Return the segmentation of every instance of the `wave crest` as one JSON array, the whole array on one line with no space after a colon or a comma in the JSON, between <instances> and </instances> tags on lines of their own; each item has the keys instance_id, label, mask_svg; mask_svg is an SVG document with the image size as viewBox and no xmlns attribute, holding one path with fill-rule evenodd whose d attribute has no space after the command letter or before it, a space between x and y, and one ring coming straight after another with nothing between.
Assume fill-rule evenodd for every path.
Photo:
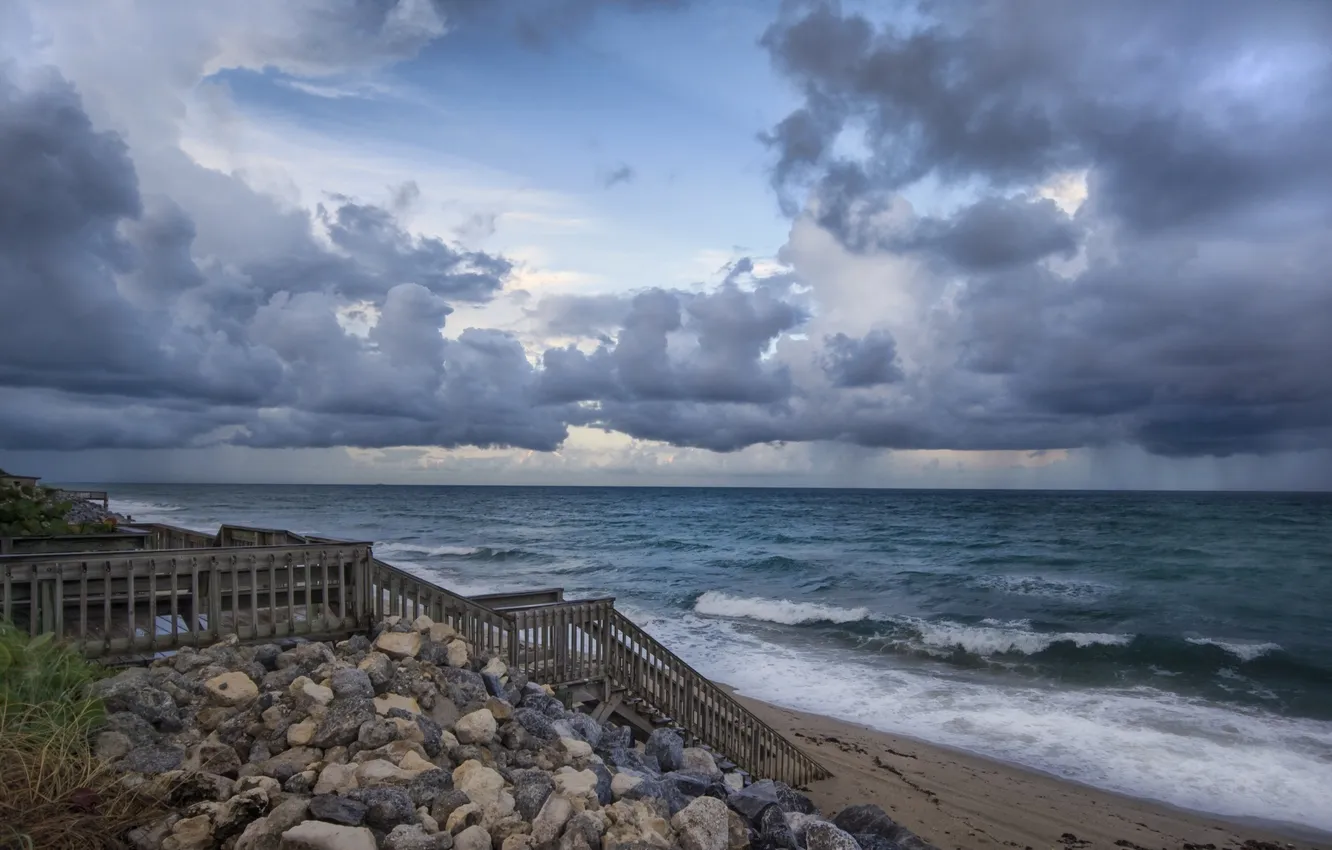
<instances>
[{"instance_id":1,"label":"wave crest","mask_svg":"<svg viewBox=\"0 0 1332 850\"><path fill-rule=\"evenodd\" d=\"M847 608L808 602L796 602L784 599L777 600L758 597L741 597L718 591L706 591L699 596L693 608L697 614L742 618L788 625L796 625L819 622L848 623L869 619L871 615L867 608Z\"/></svg>"},{"instance_id":2,"label":"wave crest","mask_svg":"<svg viewBox=\"0 0 1332 850\"><path fill-rule=\"evenodd\" d=\"M1247 643L1235 641L1228 641L1203 637L1190 637L1185 640L1191 644L1201 646L1213 646L1221 649L1245 662L1249 662L1268 654L1284 650L1281 645L1269 642L1259 643Z\"/></svg>"}]
</instances>

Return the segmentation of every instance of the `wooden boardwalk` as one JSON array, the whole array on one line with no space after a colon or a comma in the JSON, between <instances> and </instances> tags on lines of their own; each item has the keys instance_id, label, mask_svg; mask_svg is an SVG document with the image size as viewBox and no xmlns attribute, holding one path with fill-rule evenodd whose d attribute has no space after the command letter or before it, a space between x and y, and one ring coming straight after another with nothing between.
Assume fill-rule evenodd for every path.
<instances>
[{"instance_id":1,"label":"wooden boardwalk","mask_svg":"<svg viewBox=\"0 0 1332 850\"><path fill-rule=\"evenodd\" d=\"M559 589L468 598L375 558L370 543L300 535L281 530L224 525L215 536L159 524L139 524L150 532L148 549L129 552L85 552L0 556L0 616L36 634L54 632L89 657L114 661L145 657L187 646L205 646L231 633L248 643L294 637L339 641L387 616L421 617L452 625L477 651L502 658L537 682L550 685L603 720L613 715L645 733L664 723L680 729L690 743L706 744L754 776L776 778L798 787L830 775L828 771L618 611L612 598L566 601Z\"/></svg>"}]
</instances>

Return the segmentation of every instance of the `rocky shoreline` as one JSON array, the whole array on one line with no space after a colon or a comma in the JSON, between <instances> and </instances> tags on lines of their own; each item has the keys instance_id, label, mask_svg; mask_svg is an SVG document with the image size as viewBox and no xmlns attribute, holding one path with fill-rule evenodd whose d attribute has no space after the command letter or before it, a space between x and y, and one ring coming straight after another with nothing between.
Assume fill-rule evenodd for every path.
<instances>
[{"instance_id":1,"label":"rocky shoreline","mask_svg":"<svg viewBox=\"0 0 1332 850\"><path fill-rule=\"evenodd\" d=\"M113 521L118 524L125 523L129 518L104 508L99 504L85 499L79 498L65 491L56 490L51 493L51 500L58 502L66 501L71 503L71 507L65 516L65 521L72 525L94 524Z\"/></svg>"},{"instance_id":2,"label":"rocky shoreline","mask_svg":"<svg viewBox=\"0 0 1332 850\"><path fill-rule=\"evenodd\" d=\"M391 618L368 634L334 644L293 640L243 647L233 637L203 650L184 649L145 668L130 668L94 686L109 714L95 741L96 754L122 774L122 784L162 798L170 813L127 836L138 850L644 850L678 847L687 850L933 850L875 805L852 805L826 818L803 793L772 780L755 781L706 748L686 747L678 732L663 727L636 744L630 730L566 708L547 688L528 681L497 658L480 657L447 626L422 617L414 621Z\"/></svg>"}]
</instances>

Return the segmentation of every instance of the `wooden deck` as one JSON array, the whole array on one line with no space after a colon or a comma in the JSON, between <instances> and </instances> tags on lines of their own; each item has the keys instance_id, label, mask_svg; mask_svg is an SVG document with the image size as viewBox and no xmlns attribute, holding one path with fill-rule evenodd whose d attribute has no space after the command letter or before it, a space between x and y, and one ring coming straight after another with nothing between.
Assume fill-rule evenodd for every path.
<instances>
[{"instance_id":1,"label":"wooden deck","mask_svg":"<svg viewBox=\"0 0 1332 850\"><path fill-rule=\"evenodd\" d=\"M149 531L151 549L129 552L86 552L0 556L0 615L34 634L54 632L91 658L121 660L207 644L233 633L248 643L286 638L343 639L388 616L419 617L450 624L479 652L498 657L605 720L613 715L644 733L666 723L679 729L691 744L706 744L754 776L776 778L798 787L830 775L828 771L614 608L614 599L566 600L560 588L468 598L373 557L371 544L239 526L224 526L214 535L154 523L138 526Z\"/></svg>"}]
</instances>

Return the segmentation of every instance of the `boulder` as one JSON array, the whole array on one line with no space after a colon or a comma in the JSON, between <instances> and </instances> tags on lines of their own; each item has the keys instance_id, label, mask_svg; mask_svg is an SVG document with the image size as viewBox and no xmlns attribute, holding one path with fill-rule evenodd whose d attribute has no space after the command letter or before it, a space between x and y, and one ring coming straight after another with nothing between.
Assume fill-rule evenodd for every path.
<instances>
[{"instance_id":1,"label":"boulder","mask_svg":"<svg viewBox=\"0 0 1332 850\"><path fill-rule=\"evenodd\" d=\"M215 733L189 748L184 766L190 770L227 776L235 779L241 766L241 761L234 747L220 741Z\"/></svg>"},{"instance_id":2,"label":"boulder","mask_svg":"<svg viewBox=\"0 0 1332 850\"><path fill-rule=\"evenodd\" d=\"M704 776L714 780L721 780L723 775L711 753L706 750L695 747L683 749L682 765L680 770Z\"/></svg>"},{"instance_id":3,"label":"boulder","mask_svg":"<svg viewBox=\"0 0 1332 850\"><path fill-rule=\"evenodd\" d=\"M235 850L280 850L282 834L296 825L306 820L308 815L306 799L295 797L286 799L276 804L267 815L256 819L246 826L237 840Z\"/></svg>"},{"instance_id":4,"label":"boulder","mask_svg":"<svg viewBox=\"0 0 1332 850\"><path fill-rule=\"evenodd\" d=\"M445 850L452 847L451 840L445 845L446 838L428 833L421 825L411 825L403 824L396 827L386 836L382 845L382 850Z\"/></svg>"},{"instance_id":5,"label":"boulder","mask_svg":"<svg viewBox=\"0 0 1332 850\"><path fill-rule=\"evenodd\" d=\"M731 794L727 800L728 805L746 817L751 824L757 825L760 817L765 809L771 806L779 806L779 799L775 783L771 780L765 780L754 783L744 789Z\"/></svg>"},{"instance_id":6,"label":"boulder","mask_svg":"<svg viewBox=\"0 0 1332 850\"><path fill-rule=\"evenodd\" d=\"M442 793L453 788L451 772L430 765L413 778L408 786L408 793L416 807L429 806Z\"/></svg>"},{"instance_id":7,"label":"boulder","mask_svg":"<svg viewBox=\"0 0 1332 850\"><path fill-rule=\"evenodd\" d=\"M380 634L374 641L374 649L395 660L416 657L420 651L422 643L420 632L397 632L387 631Z\"/></svg>"},{"instance_id":8,"label":"boulder","mask_svg":"<svg viewBox=\"0 0 1332 850\"><path fill-rule=\"evenodd\" d=\"M825 821L820 820L809 824L805 830L805 845L808 850L862 850L855 838L850 834Z\"/></svg>"},{"instance_id":9,"label":"boulder","mask_svg":"<svg viewBox=\"0 0 1332 850\"><path fill-rule=\"evenodd\" d=\"M349 826L360 826L365 820L368 810L365 804L350 798L329 794L318 794L309 800L308 807L309 814L316 819Z\"/></svg>"},{"instance_id":10,"label":"boulder","mask_svg":"<svg viewBox=\"0 0 1332 850\"><path fill-rule=\"evenodd\" d=\"M258 768L261 773L284 783L293 776L310 768L320 760L320 753L315 749L307 747L292 747L258 764Z\"/></svg>"},{"instance_id":11,"label":"boulder","mask_svg":"<svg viewBox=\"0 0 1332 850\"><path fill-rule=\"evenodd\" d=\"M316 683L305 676L300 676L291 682L287 689L296 702L297 707L308 710L315 706L326 706L331 703L335 696L332 689Z\"/></svg>"},{"instance_id":12,"label":"boulder","mask_svg":"<svg viewBox=\"0 0 1332 850\"><path fill-rule=\"evenodd\" d=\"M518 813L527 821L532 821L536 816L553 790L554 784L550 774L538 769L519 770L513 773L514 797Z\"/></svg>"},{"instance_id":13,"label":"boulder","mask_svg":"<svg viewBox=\"0 0 1332 850\"><path fill-rule=\"evenodd\" d=\"M561 738L559 742L561 746L566 752L570 759L586 759L592 755L593 751L592 747L587 742L573 738Z\"/></svg>"},{"instance_id":14,"label":"boulder","mask_svg":"<svg viewBox=\"0 0 1332 850\"><path fill-rule=\"evenodd\" d=\"M343 793L360 786L356 776L358 765L348 764L329 764L324 767L319 776L313 790L316 795L323 794L334 794Z\"/></svg>"},{"instance_id":15,"label":"boulder","mask_svg":"<svg viewBox=\"0 0 1332 850\"><path fill-rule=\"evenodd\" d=\"M470 656L467 644L464 641L455 639L447 645L447 662L450 667L457 668L466 668L470 661Z\"/></svg>"},{"instance_id":16,"label":"boulder","mask_svg":"<svg viewBox=\"0 0 1332 850\"><path fill-rule=\"evenodd\" d=\"M469 802L453 810L444 824L444 830L454 835L472 826L481 824L483 819L483 812L481 807L474 803Z\"/></svg>"},{"instance_id":17,"label":"boulder","mask_svg":"<svg viewBox=\"0 0 1332 850\"><path fill-rule=\"evenodd\" d=\"M378 850L373 832L363 827L342 826L318 821L305 821L284 832L281 838L280 850Z\"/></svg>"},{"instance_id":18,"label":"boulder","mask_svg":"<svg viewBox=\"0 0 1332 850\"><path fill-rule=\"evenodd\" d=\"M317 728L317 723L311 720L307 720L287 726L286 739L288 745L295 747L307 746L313 739Z\"/></svg>"},{"instance_id":19,"label":"boulder","mask_svg":"<svg viewBox=\"0 0 1332 850\"><path fill-rule=\"evenodd\" d=\"M358 665L358 669L366 673L376 691L379 692L386 688L391 680L394 670L392 662L384 653L370 652Z\"/></svg>"},{"instance_id":20,"label":"boulder","mask_svg":"<svg viewBox=\"0 0 1332 850\"><path fill-rule=\"evenodd\" d=\"M153 744L134 748L121 759L117 766L121 771L149 774L158 774L173 770L181 766L185 759L185 751L180 747L167 744Z\"/></svg>"},{"instance_id":21,"label":"boulder","mask_svg":"<svg viewBox=\"0 0 1332 850\"><path fill-rule=\"evenodd\" d=\"M376 713L386 717L391 711L396 709L407 712L412 715L420 715L422 710L416 699L394 693L387 693L374 697L373 706Z\"/></svg>"},{"instance_id":22,"label":"boulder","mask_svg":"<svg viewBox=\"0 0 1332 850\"><path fill-rule=\"evenodd\" d=\"M457 636L457 630L452 626L445 623L434 623L428 631L428 638L431 642L440 643L447 643Z\"/></svg>"},{"instance_id":23,"label":"boulder","mask_svg":"<svg viewBox=\"0 0 1332 850\"><path fill-rule=\"evenodd\" d=\"M728 809L728 850L744 850L751 845L750 828L745 818L732 809Z\"/></svg>"},{"instance_id":24,"label":"boulder","mask_svg":"<svg viewBox=\"0 0 1332 850\"><path fill-rule=\"evenodd\" d=\"M446 823L448 818L457 808L470 803L468 796L463 792L455 788L438 795L431 806L430 811L431 816L440 824Z\"/></svg>"},{"instance_id":25,"label":"boulder","mask_svg":"<svg viewBox=\"0 0 1332 850\"><path fill-rule=\"evenodd\" d=\"M565 825L574 814L574 807L569 800L558 794L551 794L546 800L537 815L532 821L532 839L534 844L540 847L556 840L562 832Z\"/></svg>"},{"instance_id":26,"label":"boulder","mask_svg":"<svg viewBox=\"0 0 1332 850\"><path fill-rule=\"evenodd\" d=\"M132 668L109 678L97 681L90 688L91 695L102 700L108 714L124 712L137 716L157 730L165 732L180 731L183 727L178 707L172 696L152 683L148 676L148 671L141 668Z\"/></svg>"},{"instance_id":27,"label":"boulder","mask_svg":"<svg viewBox=\"0 0 1332 850\"><path fill-rule=\"evenodd\" d=\"M599 743L603 734L602 726L591 716L581 713L573 713L565 719L577 738L588 743L594 749Z\"/></svg>"},{"instance_id":28,"label":"boulder","mask_svg":"<svg viewBox=\"0 0 1332 850\"><path fill-rule=\"evenodd\" d=\"M208 850L214 846L212 817L207 813L181 818L172 825L170 834L164 839L161 846L162 850Z\"/></svg>"},{"instance_id":29,"label":"boulder","mask_svg":"<svg viewBox=\"0 0 1332 850\"><path fill-rule=\"evenodd\" d=\"M799 850L798 842L786 819L786 815L779 806L773 805L764 809L758 819L756 826L761 842L768 848L786 848L786 850Z\"/></svg>"},{"instance_id":30,"label":"boulder","mask_svg":"<svg viewBox=\"0 0 1332 850\"><path fill-rule=\"evenodd\" d=\"M898 824L879 806L870 804L846 807L833 818L832 823L844 832L852 834L868 834L877 835L891 842L899 842L904 838L911 835L910 831Z\"/></svg>"},{"instance_id":31,"label":"boulder","mask_svg":"<svg viewBox=\"0 0 1332 850\"><path fill-rule=\"evenodd\" d=\"M817 808L809 798L792 789L789 785L781 782L775 782L774 785L776 789L780 805L787 813L818 814Z\"/></svg>"},{"instance_id":32,"label":"boulder","mask_svg":"<svg viewBox=\"0 0 1332 850\"><path fill-rule=\"evenodd\" d=\"M485 744L493 740L497 731L497 723L495 717L486 707L465 715L458 719L454 727L454 733L461 744Z\"/></svg>"},{"instance_id":33,"label":"boulder","mask_svg":"<svg viewBox=\"0 0 1332 850\"><path fill-rule=\"evenodd\" d=\"M685 850L727 850L729 839L729 825L728 810L726 804L716 798L708 797L698 797L672 817L672 825L678 834L681 847Z\"/></svg>"},{"instance_id":34,"label":"boulder","mask_svg":"<svg viewBox=\"0 0 1332 850\"><path fill-rule=\"evenodd\" d=\"M671 848L675 842L675 835L669 824L657 809L642 801L620 800L604 810L607 820L607 829L603 839L603 847L615 848L621 845L636 845L648 848Z\"/></svg>"},{"instance_id":35,"label":"boulder","mask_svg":"<svg viewBox=\"0 0 1332 850\"><path fill-rule=\"evenodd\" d=\"M651 733L645 747L645 755L655 757L662 771L667 772L681 769L683 765L683 742L678 732L668 728L658 728Z\"/></svg>"},{"instance_id":36,"label":"boulder","mask_svg":"<svg viewBox=\"0 0 1332 850\"><path fill-rule=\"evenodd\" d=\"M542 743L552 743L558 740L559 736L555 729L551 720L543 714L530 708L520 707L513 712L513 720L520 726L534 739Z\"/></svg>"},{"instance_id":37,"label":"boulder","mask_svg":"<svg viewBox=\"0 0 1332 850\"><path fill-rule=\"evenodd\" d=\"M258 697L259 689L253 680L243 672L235 671L222 674L209 679L204 684L209 699L217 705L231 707L247 705Z\"/></svg>"},{"instance_id":38,"label":"boulder","mask_svg":"<svg viewBox=\"0 0 1332 850\"><path fill-rule=\"evenodd\" d=\"M376 787L374 788L359 788L348 792L346 796L366 805L367 809L365 821L368 826L386 832L399 824L416 822L416 813L410 798L404 789L393 787Z\"/></svg>"},{"instance_id":39,"label":"boulder","mask_svg":"<svg viewBox=\"0 0 1332 850\"><path fill-rule=\"evenodd\" d=\"M568 768L564 768L552 775L555 793L563 795L571 800L584 799L594 802L598 800L597 789L599 780L596 774L590 770L575 771Z\"/></svg>"},{"instance_id":40,"label":"boulder","mask_svg":"<svg viewBox=\"0 0 1332 850\"><path fill-rule=\"evenodd\" d=\"M492 840L490 834L483 826L471 826L454 837L454 850L492 850Z\"/></svg>"},{"instance_id":41,"label":"boulder","mask_svg":"<svg viewBox=\"0 0 1332 850\"><path fill-rule=\"evenodd\" d=\"M387 759L369 759L357 765L355 775L358 787L365 788L384 786L407 786L419 775L420 771L402 768Z\"/></svg>"},{"instance_id":42,"label":"boulder","mask_svg":"<svg viewBox=\"0 0 1332 850\"><path fill-rule=\"evenodd\" d=\"M356 668L341 668L334 671L331 677L331 689L336 697L358 697L373 698L375 694L375 689L368 674L364 670Z\"/></svg>"},{"instance_id":43,"label":"boulder","mask_svg":"<svg viewBox=\"0 0 1332 850\"><path fill-rule=\"evenodd\" d=\"M319 723L317 730L311 742L313 746L323 749L335 746L347 746L357 739L361 725L376 718L376 706L370 699L354 697L333 700Z\"/></svg>"},{"instance_id":44,"label":"boulder","mask_svg":"<svg viewBox=\"0 0 1332 850\"><path fill-rule=\"evenodd\" d=\"M559 850L601 850L601 837L606 828L606 817L598 811L584 811L574 815L567 823L559 843Z\"/></svg>"}]
</instances>

